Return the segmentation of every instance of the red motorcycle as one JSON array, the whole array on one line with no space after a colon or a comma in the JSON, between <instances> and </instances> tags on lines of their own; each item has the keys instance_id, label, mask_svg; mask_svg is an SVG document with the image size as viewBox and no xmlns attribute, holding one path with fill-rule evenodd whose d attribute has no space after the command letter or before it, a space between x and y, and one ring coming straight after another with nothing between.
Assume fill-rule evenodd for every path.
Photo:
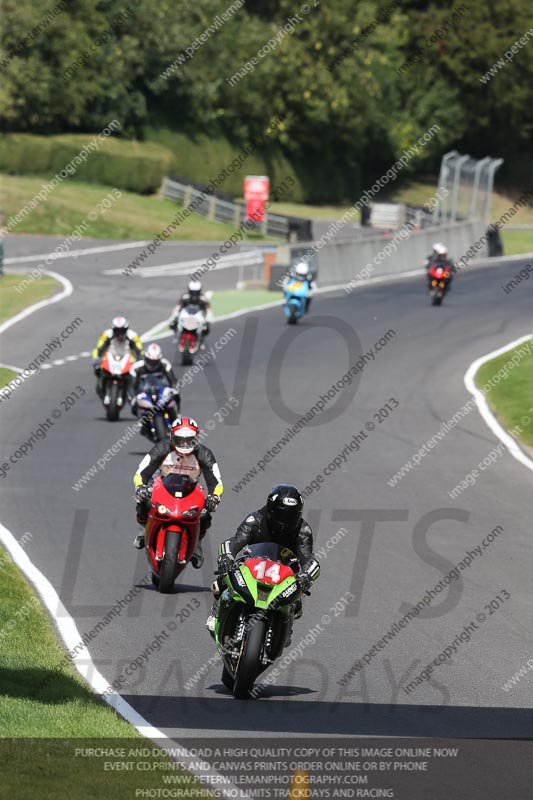
<instances>
[{"instance_id":1,"label":"red motorcycle","mask_svg":"<svg viewBox=\"0 0 533 800\"><path fill-rule=\"evenodd\" d=\"M451 277L451 272L448 267L436 264L432 264L429 268L428 272L429 284L429 291L432 305L440 305L448 288Z\"/></svg>"},{"instance_id":2,"label":"red motorcycle","mask_svg":"<svg viewBox=\"0 0 533 800\"><path fill-rule=\"evenodd\" d=\"M160 593L170 593L176 579L185 568L197 546L199 539L201 513L204 507L205 494L203 488L187 475L175 473L171 473L164 477L160 476L154 480L151 490L151 505L149 510L145 536L147 558L152 569L152 581L158 588Z\"/></svg>"}]
</instances>

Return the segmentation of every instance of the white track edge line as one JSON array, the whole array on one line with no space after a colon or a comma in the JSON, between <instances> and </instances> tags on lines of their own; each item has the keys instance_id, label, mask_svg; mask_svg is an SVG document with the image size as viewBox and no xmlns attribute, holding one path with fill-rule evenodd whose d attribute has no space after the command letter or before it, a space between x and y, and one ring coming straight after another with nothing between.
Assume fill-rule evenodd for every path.
<instances>
[{"instance_id":1,"label":"white track edge line","mask_svg":"<svg viewBox=\"0 0 533 800\"><path fill-rule=\"evenodd\" d=\"M533 338L533 334L527 334L495 350L476 359L468 368L464 376L464 383L467 389L473 396L481 416L488 427L505 446L514 458L533 472L533 461L524 453L515 440L500 424L490 409L484 394L478 388L475 383L475 376L480 367L487 362Z\"/></svg>"}]
</instances>

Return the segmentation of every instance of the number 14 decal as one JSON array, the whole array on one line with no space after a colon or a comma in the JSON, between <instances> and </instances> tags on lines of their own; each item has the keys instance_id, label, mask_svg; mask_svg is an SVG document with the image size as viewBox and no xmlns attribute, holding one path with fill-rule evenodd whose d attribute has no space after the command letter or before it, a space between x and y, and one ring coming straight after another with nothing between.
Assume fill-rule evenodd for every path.
<instances>
[{"instance_id":1,"label":"number 14 decal","mask_svg":"<svg viewBox=\"0 0 533 800\"><path fill-rule=\"evenodd\" d=\"M272 563L270 567L267 570L266 568L268 561L261 561L253 567L253 571L257 579L261 579L265 577L269 578L274 582L280 582L280 566L276 563Z\"/></svg>"}]
</instances>

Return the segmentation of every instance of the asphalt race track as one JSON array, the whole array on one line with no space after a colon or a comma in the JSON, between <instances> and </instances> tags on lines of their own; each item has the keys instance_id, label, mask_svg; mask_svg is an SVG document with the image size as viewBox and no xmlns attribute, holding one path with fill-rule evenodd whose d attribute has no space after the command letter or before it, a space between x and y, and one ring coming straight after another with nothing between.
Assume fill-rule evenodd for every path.
<instances>
[{"instance_id":1,"label":"asphalt race track","mask_svg":"<svg viewBox=\"0 0 533 800\"><path fill-rule=\"evenodd\" d=\"M377 285L347 295L342 291L315 297L309 317L295 329L286 326L280 307L214 324L210 343L236 331L183 392L183 412L214 422L205 441L219 459L226 490L206 543L206 563L200 572L187 567L175 594L165 598L147 585L88 645L94 662L110 683L159 636L161 647L130 677L121 694L151 723L177 740L183 736L343 735L530 738L532 721L528 678L507 693L501 687L532 655L531 474L504 450L474 484L453 500L448 493L499 444L475 409L393 488L386 482L470 399L462 378L471 361L531 330L531 303L528 283L506 295L501 288L522 266L516 261L503 266L462 270L442 308L431 308L422 278ZM82 632L87 634L149 572L145 556L132 548L135 527L132 475L145 450L145 441L137 433L77 492L71 487L117 442L134 419L128 413L117 423L107 423L95 392L90 360L84 356L30 376L1 407L3 430L1 461L6 462L54 410L62 412L31 452L15 461L3 479L3 522L18 539L30 531L26 552L52 583ZM250 511L260 506L272 484L285 480L306 488L358 433L360 445L307 499L305 515L316 530L316 548L331 546L322 562L322 573L294 631L292 646L301 650L257 701L234 701L220 682L221 664L205 672L189 691L184 687L216 652L204 625L209 608L215 549ZM133 328L142 333L167 316L185 279L103 276L103 269L125 266L137 250L60 260L52 267L73 282L74 294L20 321L5 333L2 360L23 368L78 315L83 321L51 359L87 353L115 313L126 313ZM231 489L312 405L391 329L395 333L365 366L361 377L329 401L324 413L298 434L238 493ZM503 530L455 581L342 686L337 682L390 628L498 525ZM402 688L483 612L486 618L450 659L408 695ZM49 238L19 244L9 255L48 252ZM216 244L184 245L178 260L207 256ZM217 289L236 280L232 269L217 279L214 271L204 285ZM240 406L223 422L216 422L216 413L234 395ZM159 264L177 259L178 246L164 246L158 252ZM494 614L484 608L501 593L511 594ZM79 386L86 395L67 408L62 403ZM355 599L340 613L335 605L350 591ZM164 354L173 359L172 339L163 339Z\"/></svg>"}]
</instances>

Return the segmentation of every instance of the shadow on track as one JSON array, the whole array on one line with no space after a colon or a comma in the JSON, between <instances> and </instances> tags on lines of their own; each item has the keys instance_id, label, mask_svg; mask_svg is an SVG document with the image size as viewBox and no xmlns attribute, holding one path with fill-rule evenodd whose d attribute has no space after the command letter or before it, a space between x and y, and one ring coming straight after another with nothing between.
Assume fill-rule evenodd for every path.
<instances>
[{"instance_id":1,"label":"shadow on track","mask_svg":"<svg viewBox=\"0 0 533 800\"><path fill-rule=\"evenodd\" d=\"M130 695L123 698L155 726L170 734L176 729L196 731L203 729L239 732L261 730L267 733L415 737L525 739L533 738L533 711L529 709L487 707L412 705L388 705L304 700L298 701L266 699L235 701L225 689L226 696L222 696L222 684L215 683L206 690L216 692L217 697L165 696ZM276 694L287 696L309 692L305 687L275 686Z\"/></svg>"}]
</instances>

